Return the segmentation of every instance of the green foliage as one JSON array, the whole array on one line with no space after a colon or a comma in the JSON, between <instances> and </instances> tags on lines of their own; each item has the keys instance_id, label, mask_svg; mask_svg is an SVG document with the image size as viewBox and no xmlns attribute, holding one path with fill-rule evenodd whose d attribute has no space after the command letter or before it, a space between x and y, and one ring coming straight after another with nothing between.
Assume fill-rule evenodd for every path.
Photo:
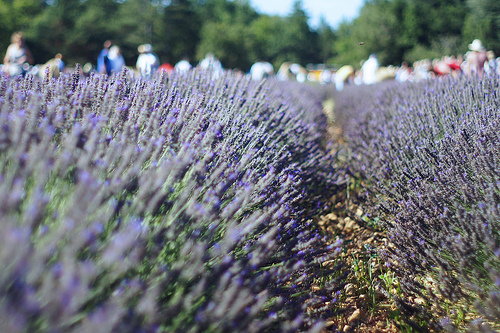
<instances>
[{"instance_id":1,"label":"green foliage","mask_svg":"<svg viewBox=\"0 0 500 333\"><path fill-rule=\"evenodd\" d=\"M467 45L477 38L481 39L488 48L494 50L497 55L500 51L499 35L500 13L500 2L492 0L445 0L441 1L431 0L368 0L362 8L359 17L351 22L343 22L337 31L334 49L336 54L329 62L339 64L349 64L359 67L360 61L366 59L370 53L377 53L382 64L386 65L391 64L398 65L403 61L411 62L426 58L432 58L452 54L462 54L468 51ZM364 42L363 47L359 47L360 42Z\"/></svg>"},{"instance_id":2,"label":"green foliage","mask_svg":"<svg viewBox=\"0 0 500 333\"><path fill-rule=\"evenodd\" d=\"M271 62L276 68L286 61L298 62L302 64L327 62L338 65L349 64L359 68L360 62L376 52L382 65L398 65L403 61L411 62L425 58L439 57L448 54L462 54L468 51L467 45L479 37L488 48L500 54L500 2L493 0L366 0L357 19L343 22L335 31L323 21L315 31L308 24L308 14L303 8L302 1L298 0L293 3L288 17L272 16L257 13L248 0L175 0L166 2L149 0L67 0L51 1L29 0L0 1L0 50L6 50L13 31L22 30L26 32L28 46L32 49L36 63L44 63L60 51L68 64L95 62L104 41L110 39L121 47L127 64L134 67L137 56L137 46L144 43L151 43L161 62L174 63L186 56L194 63L202 58L209 52L216 54L226 68L237 68L247 71L255 61L264 60Z\"/></svg>"},{"instance_id":3,"label":"green foliage","mask_svg":"<svg viewBox=\"0 0 500 333\"><path fill-rule=\"evenodd\" d=\"M155 53L159 55L161 60L162 51L160 47L162 38L160 18L157 8L154 7L149 0L135 0L133 1L126 1L119 6L117 14L112 17L108 23L108 36L102 40L110 39L122 47L122 52L127 64L135 67L135 62L137 58L137 47L142 44L149 43L153 45ZM102 41L100 47L94 57L95 59L102 46Z\"/></svg>"},{"instance_id":4,"label":"green foliage","mask_svg":"<svg viewBox=\"0 0 500 333\"><path fill-rule=\"evenodd\" d=\"M416 46L405 52L404 58L407 62L411 64L418 60L425 59L437 58L441 56L442 52L437 51L423 45L419 44L417 44Z\"/></svg>"},{"instance_id":5,"label":"green foliage","mask_svg":"<svg viewBox=\"0 0 500 333\"><path fill-rule=\"evenodd\" d=\"M167 57L165 60L171 63L175 63L180 60L185 56L192 57L196 52L196 48L200 41L200 32L202 21L200 14L196 11L196 7L188 0L180 0L176 3L165 8L163 13L160 32L161 40L164 44L162 48L166 53Z\"/></svg>"},{"instance_id":6,"label":"green foliage","mask_svg":"<svg viewBox=\"0 0 500 333\"><path fill-rule=\"evenodd\" d=\"M204 11L204 17L213 18L204 24L201 30L201 40L197 54L197 59L202 59L208 51L214 53L222 62L225 67L232 68L238 67L243 70L248 70L253 63L262 59L272 62L275 67L279 67L284 61L292 61L306 64L320 61L318 56L319 52L317 33L312 31L307 23L308 17L302 8L301 1L296 1L291 15L287 17L270 16L264 15L258 16L255 12L245 1L228 3L223 0L213 0L208 2Z\"/></svg>"},{"instance_id":7,"label":"green foliage","mask_svg":"<svg viewBox=\"0 0 500 333\"><path fill-rule=\"evenodd\" d=\"M261 56L262 59L267 60L276 59L272 64L276 67L281 64L279 59L281 47L281 40L268 38L271 36L279 36L283 35L283 30L285 27L284 18L276 16L261 16L253 22L250 28L253 32L257 47L257 51Z\"/></svg>"},{"instance_id":8,"label":"green foliage","mask_svg":"<svg viewBox=\"0 0 500 333\"><path fill-rule=\"evenodd\" d=\"M329 41L325 41L326 38L333 37L330 29L330 34L325 26L322 27L323 31L323 40L319 40L319 33L315 31L311 31L307 23L308 18L301 6L301 2L296 2L294 6L294 11L289 17L270 16L264 15L253 21L250 28L252 32L254 40L256 53L255 60L263 59L272 62L275 68L279 67L283 62L288 61L298 62L303 64L321 62L322 60L322 49L328 50Z\"/></svg>"},{"instance_id":9,"label":"green foliage","mask_svg":"<svg viewBox=\"0 0 500 333\"><path fill-rule=\"evenodd\" d=\"M288 60L296 61L300 63L305 64L318 61L315 46L317 43L317 33L310 30L307 22L309 18L302 7L302 1L296 0L294 4L294 11L287 19L285 29L284 28L285 35L280 37L286 41L289 53Z\"/></svg>"},{"instance_id":10,"label":"green foliage","mask_svg":"<svg viewBox=\"0 0 500 333\"><path fill-rule=\"evenodd\" d=\"M358 67L360 66L360 61L367 58L372 53L377 53L381 63L392 63L401 60L401 51L398 44L397 31L401 28L394 11L395 3L387 0L368 1L361 10L360 16L351 23L342 23L337 34L338 38L335 44L335 50L339 55L332 60L336 63L343 64L349 64Z\"/></svg>"},{"instance_id":11,"label":"green foliage","mask_svg":"<svg viewBox=\"0 0 500 333\"><path fill-rule=\"evenodd\" d=\"M10 43L10 39L13 32L27 29L30 25L33 17L38 16L46 7L43 2L36 0L2 0L0 3L0 49L2 53L2 60L5 51Z\"/></svg>"},{"instance_id":12,"label":"green foliage","mask_svg":"<svg viewBox=\"0 0 500 333\"><path fill-rule=\"evenodd\" d=\"M493 49L497 55L500 53L500 2L493 0L468 0L467 3L469 10L470 8L471 13L467 18L464 24L463 31L463 36L466 41L471 41L476 38L480 38L489 49Z\"/></svg>"},{"instance_id":13,"label":"green foliage","mask_svg":"<svg viewBox=\"0 0 500 333\"><path fill-rule=\"evenodd\" d=\"M242 24L232 25L230 29L224 23L212 22L204 25L201 32L201 42L198 48L197 55L198 60L203 59L207 53L212 53L222 61L224 67L229 68L238 68L248 70L252 64L251 53L250 35L247 27Z\"/></svg>"},{"instance_id":14,"label":"green foliage","mask_svg":"<svg viewBox=\"0 0 500 333\"><path fill-rule=\"evenodd\" d=\"M109 0L97 1L61 0L48 3L32 0L0 2L0 30L8 32L0 37L0 46L4 51L10 43L10 34L17 30L25 30L27 37L27 43L33 52L37 63L44 63L60 51L68 64L90 62L95 63L104 41L109 39L121 47L127 65L134 66L137 58L137 46L144 43L151 43L161 62L175 63L186 56L193 62L200 60L209 52L215 53L226 68L238 68L247 71L254 62L262 59L272 62L276 67L285 61L295 61L304 64L320 61L333 55L331 41L334 37L332 30L324 23L320 40L316 31L312 31L307 23L308 17L300 1L295 1L290 17L274 17L258 14L251 6L249 1L207 0L203 1L179 0L166 3L148 0L137 0L119 1Z\"/></svg>"},{"instance_id":15,"label":"green foliage","mask_svg":"<svg viewBox=\"0 0 500 333\"><path fill-rule=\"evenodd\" d=\"M332 58L335 54L335 51L333 47L333 42L336 38L336 33L327 23L322 16L320 20L320 24L317 30L318 35L319 51L318 55L321 62L326 63L328 59Z\"/></svg>"}]
</instances>

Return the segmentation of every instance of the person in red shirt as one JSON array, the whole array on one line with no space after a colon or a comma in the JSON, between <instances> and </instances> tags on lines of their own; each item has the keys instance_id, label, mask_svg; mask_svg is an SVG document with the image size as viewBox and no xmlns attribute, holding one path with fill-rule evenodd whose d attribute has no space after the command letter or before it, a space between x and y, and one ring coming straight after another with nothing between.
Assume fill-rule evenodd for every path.
<instances>
[{"instance_id":1,"label":"person in red shirt","mask_svg":"<svg viewBox=\"0 0 500 333\"><path fill-rule=\"evenodd\" d=\"M167 62L168 63L163 63L159 68L159 69L168 73L172 72L174 69L174 68L171 64Z\"/></svg>"}]
</instances>

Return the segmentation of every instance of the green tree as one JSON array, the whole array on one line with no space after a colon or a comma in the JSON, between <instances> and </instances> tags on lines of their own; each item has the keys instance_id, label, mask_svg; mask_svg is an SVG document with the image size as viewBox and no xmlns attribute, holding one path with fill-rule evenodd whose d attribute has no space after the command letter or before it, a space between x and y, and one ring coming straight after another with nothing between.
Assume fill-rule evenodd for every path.
<instances>
[{"instance_id":1,"label":"green tree","mask_svg":"<svg viewBox=\"0 0 500 333\"><path fill-rule=\"evenodd\" d=\"M208 53L213 53L222 63L225 68L238 68L244 71L248 70L256 57L255 54L252 31L247 27L259 16L246 0L235 1L217 0L208 0L200 9L200 16L205 19L200 32L200 42L197 48L196 59L201 60Z\"/></svg>"},{"instance_id":2,"label":"green tree","mask_svg":"<svg viewBox=\"0 0 500 333\"><path fill-rule=\"evenodd\" d=\"M282 41L279 37L283 35L284 33L286 22L284 18L277 16L262 15L251 24L250 29L252 32L255 43L256 52L262 60L270 61L274 66L276 68L282 64L287 58L281 50L283 49Z\"/></svg>"},{"instance_id":3,"label":"green tree","mask_svg":"<svg viewBox=\"0 0 500 333\"><path fill-rule=\"evenodd\" d=\"M402 36L402 43L406 49L404 60L410 61L426 58L439 57L446 54L456 54L461 52L461 35L463 24L467 15L467 10L464 0L445 0L441 1L429 0L407 0L407 5L403 14L403 23L404 28Z\"/></svg>"},{"instance_id":4,"label":"green tree","mask_svg":"<svg viewBox=\"0 0 500 333\"><path fill-rule=\"evenodd\" d=\"M137 58L137 47L144 43L151 43L160 59L174 63L186 54L193 60L200 60L208 52L214 52L227 68L239 68L246 71L256 60L267 60L278 66L285 61L295 61L304 65L311 62L322 62L336 53L331 44L336 34L324 21L317 31L311 30L307 22L308 18L300 0L294 2L290 15L286 17L260 15L252 7L249 0L172 0L168 1L150 0L2 0L0 4L0 47L7 49L12 31L21 30L26 32L28 46L32 49L36 63L43 63L58 53L62 53L68 65L90 62L95 63L104 41L110 39L121 48L127 64L133 66Z\"/></svg>"},{"instance_id":5,"label":"green tree","mask_svg":"<svg viewBox=\"0 0 500 333\"><path fill-rule=\"evenodd\" d=\"M467 6L470 11L469 15L467 16L464 24L462 33L463 39L463 48L466 49L468 43L477 38L482 40L485 45L488 49L494 50L496 54L500 54L500 2L495 0L467 0Z\"/></svg>"},{"instance_id":6,"label":"green tree","mask_svg":"<svg viewBox=\"0 0 500 333\"><path fill-rule=\"evenodd\" d=\"M114 37L110 35L109 23L114 19L113 13L116 13L120 5L112 0L86 0L82 5L82 12L76 18L73 31L67 34L70 41L71 39L73 55L75 62L83 63L88 61L95 62L98 54L102 48L104 41Z\"/></svg>"},{"instance_id":7,"label":"green tree","mask_svg":"<svg viewBox=\"0 0 500 333\"><path fill-rule=\"evenodd\" d=\"M108 24L108 37L105 39L110 39L121 46L124 57L128 65L134 66L138 55L137 49L139 45L147 43L153 45L153 51L161 57L166 54L165 45L163 40L162 21L161 13L164 7L160 6L159 1L141 0L128 0L120 4L116 13Z\"/></svg>"},{"instance_id":8,"label":"green tree","mask_svg":"<svg viewBox=\"0 0 500 333\"><path fill-rule=\"evenodd\" d=\"M370 51L364 44L366 39L359 31L354 23L344 21L339 26L337 30L337 37L338 37L334 43L334 51L336 54L329 62L340 66L349 64L355 67L360 67L360 61L367 58Z\"/></svg>"},{"instance_id":9,"label":"green tree","mask_svg":"<svg viewBox=\"0 0 500 333\"><path fill-rule=\"evenodd\" d=\"M463 22L469 22L469 31L475 30L476 27L472 25L473 20L467 21L469 11L464 0L367 0L363 6L358 17L351 22L343 22L336 33L337 37L334 48L337 54L332 60L338 64L350 64L356 66L371 53L377 53L382 64L398 64L404 60L410 62L425 58L440 57L447 54L456 54L461 52L464 43L462 38ZM493 31L491 25L485 24L485 31ZM489 1L487 0L473 0L477 1Z\"/></svg>"},{"instance_id":10,"label":"green tree","mask_svg":"<svg viewBox=\"0 0 500 333\"><path fill-rule=\"evenodd\" d=\"M198 47L197 59L201 60L208 53L213 53L222 63L225 68L238 68L244 71L248 71L252 63L251 53L249 45L250 42L248 28L242 24L237 24L229 25L219 22L208 22L203 27L201 33L201 41Z\"/></svg>"},{"instance_id":11,"label":"green tree","mask_svg":"<svg viewBox=\"0 0 500 333\"><path fill-rule=\"evenodd\" d=\"M260 59L270 61L277 68L285 61L297 62L304 65L322 61L322 58L319 46L319 39L318 32L311 30L307 22L309 18L302 7L302 1L296 1L293 6L291 15L287 17L271 16L263 15L254 21L250 27L254 40L255 47Z\"/></svg>"},{"instance_id":12,"label":"green tree","mask_svg":"<svg viewBox=\"0 0 500 333\"><path fill-rule=\"evenodd\" d=\"M302 0L295 0L292 14L287 19L283 37L286 41L287 45L286 46L287 50L290 55L290 60L303 64L320 62L320 57L318 53L318 36L317 32L311 30L308 24L309 17L303 8L303 4Z\"/></svg>"},{"instance_id":13,"label":"green tree","mask_svg":"<svg viewBox=\"0 0 500 333\"><path fill-rule=\"evenodd\" d=\"M204 0L201 5L198 5L198 10L200 15L204 20L204 22L215 22L234 23L239 22L243 24L249 24L259 16L250 5L249 0L235 0L231 1L225 0Z\"/></svg>"},{"instance_id":14,"label":"green tree","mask_svg":"<svg viewBox=\"0 0 500 333\"><path fill-rule=\"evenodd\" d=\"M320 62L327 63L330 59L336 55L334 47L334 43L336 39L336 34L334 30L329 26L323 17L321 17L319 26L317 30L318 38L318 58Z\"/></svg>"},{"instance_id":15,"label":"green tree","mask_svg":"<svg viewBox=\"0 0 500 333\"><path fill-rule=\"evenodd\" d=\"M179 0L172 3L164 9L163 13L161 31L162 31L164 47L163 48L166 52L167 58L172 64L187 56L193 60L196 53L196 48L200 40L200 32L202 21L192 1L184 0Z\"/></svg>"},{"instance_id":16,"label":"green tree","mask_svg":"<svg viewBox=\"0 0 500 333\"><path fill-rule=\"evenodd\" d=\"M80 56L81 46L81 42L72 38L75 31L75 23L78 17L83 12L84 2L77 0L59 0L50 5L39 15L33 18L29 28L26 32L27 38L30 42L30 46L35 57L36 63L42 63L53 57L55 53L60 52L72 61L77 61L85 59L85 53Z\"/></svg>"},{"instance_id":17,"label":"green tree","mask_svg":"<svg viewBox=\"0 0 500 333\"><path fill-rule=\"evenodd\" d=\"M33 22L33 17L39 16L47 6L46 1L36 0L2 0L0 3L0 50L2 59L9 44L12 33L16 31L27 31L31 26ZM28 46L32 49L32 39L28 37Z\"/></svg>"},{"instance_id":18,"label":"green tree","mask_svg":"<svg viewBox=\"0 0 500 333\"><path fill-rule=\"evenodd\" d=\"M338 54L333 60L337 65L349 64L359 68L361 60L367 59L371 53L376 53L379 59L382 64L391 64L400 62L402 52L402 48L398 41L398 37L400 30L400 24L397 13L397 3L387 0L372 0L366 2L362 8L359 16L351 22L345 22L340 25L337 34L337 39L335 43L335 50Z\"/></svg>"}]
</instances>

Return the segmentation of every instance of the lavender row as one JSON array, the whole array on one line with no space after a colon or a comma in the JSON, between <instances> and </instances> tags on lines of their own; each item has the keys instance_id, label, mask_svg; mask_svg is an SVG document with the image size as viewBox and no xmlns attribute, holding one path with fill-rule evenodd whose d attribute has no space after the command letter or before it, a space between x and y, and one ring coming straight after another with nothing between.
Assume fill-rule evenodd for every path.
<instances>
[{"instance_id":1,"label":"lavender row","mask_svg":"<svg viewBox=\"0 0 500 333\"><path fill-rule=\"evenodd\" d=\"M332 272L319 269L319 264L334 257L336 244L312 229L308 221L323 208L323 203L338 187L333 164L320 146L322 128L321 95L312 89L271 81L258 84L229 73L216 79L197 71L185 76L159 76L149 81L128 79L126 72L108 78L97 75L81 79L76 72L51 80L39 81L31 77L14 79L0 76L0 261L0 320L8 331L91 332L186 332L233 331L244 332L318 330L329 309L322 304L332 300L337 284L333 281L316 293L311 292L311 285L322 273L331 276Z\"/></svg>"},{"instance_id":2,"label":"lavender row","mask_svg":"<svg viewBox=\"0 0 500 333\"><path fill-rule=\"evenodd\" d=\"M500 222L500 173L499 157L500 141L500 77L493 76L480 79L476 77L445 78L416 84L401 85L393 84L374 87L371 96L379 96L371 101L364 99L360 91L358 97L366 108L353 112L361 116L356 127L354 114L344 114L346 133L352 153L349 172L359 178L363 188L360 199L365 200L366 209L385 220L392 245L386 252L380 253L386 265L398 273L404 291L427 300L431 304L437 304L435 311L442 316L441 326L451 330L461 329L460 316L466 317L473 330L486 329L483 322L498 323L500 319ZM349 102L342 96L340 104ZM357 95L354 88L349 94Z\"/></svg>"}]
</instances>

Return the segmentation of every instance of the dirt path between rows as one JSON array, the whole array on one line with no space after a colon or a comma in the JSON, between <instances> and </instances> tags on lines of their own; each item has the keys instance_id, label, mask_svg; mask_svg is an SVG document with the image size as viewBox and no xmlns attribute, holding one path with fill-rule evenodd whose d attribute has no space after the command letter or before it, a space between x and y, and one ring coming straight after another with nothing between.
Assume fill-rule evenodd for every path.
<instances>
[{"instance_id":1,"label":"dirt path between rows","mask_svg":"<svg viewBox=\"0 0 500 333\"><path fill-rule=\"evenodd\" d=\"M364 215L353 199L355 195L353 186L348 184L347 189L331 198L332 208L331 213L319 217L318 225L327 233L343 240L343 247L340 256L342 261L346 263L344 270L347 271L347 282L339 296L337 306L344 312L328 320L324 332L400 332L401 328L397 321L398 311L392 301L386 297L380 290L380 286L388 285L381 276L390 277L388 272L378 261L373 249L383 249L387 243L384 231L380 227L363 217ZM333 150L346 148L341 127L335 123L333 99L324 102L324 111L329 120L328 133L328 140Z\"/></svg>"}]
</instances>

